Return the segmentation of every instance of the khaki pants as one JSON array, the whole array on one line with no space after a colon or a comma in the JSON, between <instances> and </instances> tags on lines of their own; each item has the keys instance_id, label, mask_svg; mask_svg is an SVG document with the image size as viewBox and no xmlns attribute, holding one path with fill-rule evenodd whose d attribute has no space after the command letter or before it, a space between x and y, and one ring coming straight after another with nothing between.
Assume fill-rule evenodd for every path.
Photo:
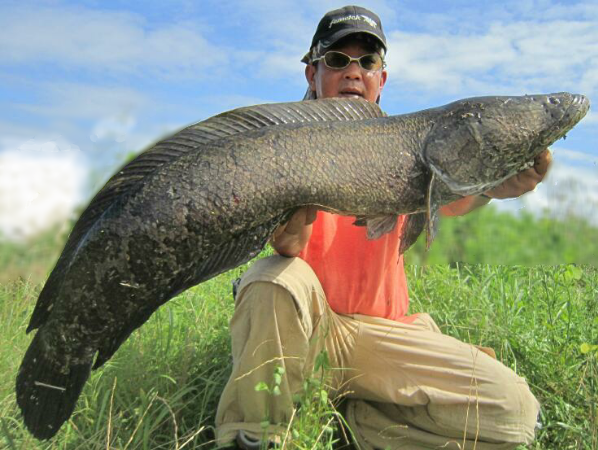
<instances>
[{"instance_id":1,"label":"khaki pants","mask_svg":"<svg viewBox=\"0 0 598 450\"><path fill-rule=\"evenodd\" d=\"M442 334L430 316L420 313L410 324L360 315L338 315L329 308L319 281L307 263L300 259L275 256L257 261L244 276L237 295L235 312L230 324L232 337L233 371L220 399L216 420L218 445L224 445L234 440L239 429L260 438L264 431L261 424L267 419L271 424L266 431L272 436L284 434L293 410L293 396L302 392L304 378L312 375L315 357L324 349L328 352L331 367L342 369L330 371L330 392L348 396L346 416L361 448L432 449L511 449L533 440L539 405L522 378L480 349ZM280 386L281 394L276 396L254 388L261 381L271 386L276 365L286 368Z\"/></svg>"}]
</instances>

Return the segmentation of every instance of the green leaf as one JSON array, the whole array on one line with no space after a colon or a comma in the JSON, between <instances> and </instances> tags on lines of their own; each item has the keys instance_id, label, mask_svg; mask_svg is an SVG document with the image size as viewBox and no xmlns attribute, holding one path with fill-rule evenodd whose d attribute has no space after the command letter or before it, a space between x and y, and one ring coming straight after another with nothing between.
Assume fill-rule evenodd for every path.
<instances>
[{"instance_id":1,"label":"green leaf","mask_svg":"<svg viewBox=\"0 0 598 450\"><path fill-rule=\"evenodd\" d=\"M327 391L323 390L321 390L320 393L320 398L322 405L326 405L328 400L328 396Z\"/></svg>"},{"instance_id":2,"label":"green leaf","mask_svg":"<svg viewBox=\"0 0 598 450\"><path fill-rule=\"evenodd\" d=\"M270 390L268 386L265 382L260 382L255 386L254 390L258 392L263 391L268 391Z\"/></svg>"},{"instance_id":3,"label":"green leaf","mask_svg":"<svg viewBox=\"0 0 598 450\"><path fill-rule=\"evenodd\" d=\"M582 354L585 354L589 353L592 349L592 345L591 347L588 343L584 343L580 345L580 350Z\"/></svg>"},{"instance_id":4,"label":"green leaf","mask_svg":"<svg viewBox=\"0 0 598 450\"><path fill-rule=\"evenodd\" d=\"M279 386L274 386L274 387L272 391L272 395L276 396L280 396L281 394L281 392Z\"/></svg>"},{"instance_id":5,"label":"green leaf","mask_svg":"<svg viewBox=\"0 0 598 450\"><path fill-rule=\"evenodd\" d=\"M572 265L568 265L564 273L564 277L566 281L579 281L582 277L583 272L582 271L579 267Z\"/></svg>"},{"instance_id":6,"label":"green leaf","mask_svg":"<svg viewBox=\"0 0 598 450\"><path fill-rule=\"evenodd\" d=\"M278 373L274 373L273 377L275 386L279 386L281 383L282 379L282 375Z\"/></svg>"},{"instance_id":7,"label":"green leaf","mask_svg":"<svg viewBox=\"0 0 598 450\"><path fill-rule=\"evenodd\" d=\"M309 380L308 378L308 382L310 386L316 388L316 389L320 387L321 383L319 379L314 378L310 378Z\"/></svg>"},{"instance_id":8,"label":"green leaf","mask_svg":"<svg viewBox=\"0 0 598 450\"><path fill-rule=\"evenodd\" d=\"M316 372L320 370L321 367L325 370L329 368L329 362L328 355L326 351L321 351L317 356L315 361L314 370Z\"/></svg>"}]
</instances>

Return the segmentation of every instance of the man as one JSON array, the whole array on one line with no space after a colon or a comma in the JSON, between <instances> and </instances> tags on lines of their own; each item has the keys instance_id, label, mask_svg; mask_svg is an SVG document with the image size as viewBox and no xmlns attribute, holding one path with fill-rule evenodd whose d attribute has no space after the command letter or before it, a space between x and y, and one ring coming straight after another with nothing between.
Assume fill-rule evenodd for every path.
<instances>
[{"instance_id":1,"label":"man","mask_svg":"<svg viewBox=\"0 0 598 450\"><path fill-rule=\"evenodd\" d=\"M510 449L532 441L539 406L524 380L492 357L492 351L465 344L442 334L428 314L407 315L408 299L402 256L398 252L403 221L400 217L394 231L374 241L367 240L364 228L353 226L354 218L336 216L309 207L300 210L274 233L271 243L279 255L259 260L245 273L237 294L235 313L231 321L233 372L221 398L216 419L218 443L225 445L235 440L241 448L258 448L265 431L272 442L285 432L293 410L293 396L301 392L304 379L312 374L316 354L326 350L333 370L328 381L331 392L349 396L347 417L362 448L451 448ZM306 98L357 97L378 103L387 78L383 60L387 44L378 16L363 8L352 6L328 12L319 23L309 52L303 59L308 87ZM443 215L461 215L487 203L489 199L515 197L531 190L543 179L551 160L547 150L537 159L535 167L517 175L480 197L466 197L441 209ZM255 391L259 382L271 383L276 365L286 369L279 385L280 396Z\"/></svg>"}]
</instances>

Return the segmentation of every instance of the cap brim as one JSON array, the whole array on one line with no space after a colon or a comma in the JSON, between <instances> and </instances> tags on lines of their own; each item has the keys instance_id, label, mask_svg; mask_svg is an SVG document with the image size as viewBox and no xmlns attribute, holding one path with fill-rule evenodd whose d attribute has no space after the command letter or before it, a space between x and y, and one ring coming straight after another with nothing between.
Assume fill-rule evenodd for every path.
<instances>
[{"instance_id":1,"label":"cap brim","mask_svg":"<svg viewBox=\"0 0 598 450\"><path fill-rule=\"evenodd\" d=\"M333 35L330 39L324 40L319 41L324 48L328 48L333 45L341 39L352 34L368 34L374 37L381 44L385 51L387 51L386 45L380 37L374 33L366 30L342 29Z\"/></svg>"}]
</instances>

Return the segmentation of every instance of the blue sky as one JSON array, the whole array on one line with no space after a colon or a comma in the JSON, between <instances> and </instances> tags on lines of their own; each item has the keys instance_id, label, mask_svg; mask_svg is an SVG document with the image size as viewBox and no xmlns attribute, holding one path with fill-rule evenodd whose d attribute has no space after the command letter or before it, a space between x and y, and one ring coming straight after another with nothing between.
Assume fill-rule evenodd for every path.
<instances>
[{"instance_id":1,"label":"blue sky","mask_svg":"<svg viewBox=\"0 0 598 450\"><path fill-rule=\"evenodd\" d=\"M345 4L334 1L211 1L4 1L0 2L0 233L7 235L29 232L15 229L28 221L40 222L38 228L61 219L73 205L109 176L128 152L136 152L181 127L235 107L257 103L300 100L306 88L300 57L306 52L319 19L327 11ZM437 106L463 97L567 91L586 94L598 104L598 3L594 1L403 1L377 0L358 3L380 14L389 41L389 80L382 98L382 107L392 115ZM576 195L567 197L567 207L591 216L598 203L598 113L593 112L554 147L555 168L542 188L517 202L502 202L502 207L513 209L563 208L555 199L566 187Z\"/></svg>"}]
</instances>

